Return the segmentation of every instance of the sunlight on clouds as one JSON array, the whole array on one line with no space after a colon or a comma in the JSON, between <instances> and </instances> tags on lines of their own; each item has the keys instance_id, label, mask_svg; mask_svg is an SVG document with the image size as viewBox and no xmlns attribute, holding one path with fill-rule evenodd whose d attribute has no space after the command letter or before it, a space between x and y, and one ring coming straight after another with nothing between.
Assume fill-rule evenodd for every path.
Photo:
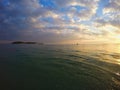
<instances>
[{"instance_id":1,"label":"sunlight on clouds","mask_svg":"<svg viewBox=\"0 0 120 90\"><path fill-rule=\"evenodd\" d=\"M12 35L12 37L16 36L16 38L21 39L22 39L26 38L38 41L36 40L41 40L40 38L42 37L42 41L46 40L48 42L52 42L48 40L51 40L57 43L58 42L62 42L75 43L77 42L82 43L93 42L97 43L106 42L111 42L111 38L113 42L118 42L120 38L119 34L120 34L120 6L120 0L110 0L103 6L98 3L102 0L63 0L65 1L59 0L48 0L43 3L39 0L23 0L19 1L9 0L9 5L5 6L1 6L2 14L0 14L0 29L2 38L6 37L8 40ZM8 33L10 34L5 34L9 32L7 31L12 31ZM99 11L103 12L101 13L97 12Z\"/></svg>"}]
</instances>

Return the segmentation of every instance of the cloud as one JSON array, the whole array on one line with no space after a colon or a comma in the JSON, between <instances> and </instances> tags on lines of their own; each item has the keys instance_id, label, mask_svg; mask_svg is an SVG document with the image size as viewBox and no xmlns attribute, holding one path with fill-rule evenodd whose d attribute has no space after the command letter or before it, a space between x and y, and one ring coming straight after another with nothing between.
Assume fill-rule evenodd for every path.
<instances>
[{"instance_id":1,"label":"cloud","mask_svg":"<svg viewBox=\"0 0 120 90\"><path fill-rule=\"evenodd\" d=\"M120 9L120 0L110 0L108 4L107 4L103 10L104 15L105 14L110 13L119 13L120 11L119 7Z\"/></svg>"},{"instance_id":2,"label":"cloud","mask_svg":"<svg viewBox=\"0 0 120 90\"><path fill-rule=\"evenodd\" d=\"M17 40L17 39L41 41L50 42L68 41L91 40L96 41L96 39L103 40L103 38L107 38L109 39L114 37L112 35L116 36L119 31L120 26L120 12L119 10L120 4L119 0L109 1L109 3L104 7L103 8L103 13L104 14L99 17L95 14L99 13L96 11L100 8L99 5L100 0L63 0L65 1L59 0L1 0L0 3L0 8L1 12L0 17L0 40Z\"/></svg>"},{"instance_id":3,"label":"cloud","mask_svg":"<svg viewBox=\"0 0 120 90\"><path fill-rule=\"evenodd\" d=\"M119 28L120 22L120 0L110 0L108 4L107 4L103 10L104 16L108 18L109 23L113 25L113 26L117 26L119 29L120 27Z\"/></svg>"}]
</instances>

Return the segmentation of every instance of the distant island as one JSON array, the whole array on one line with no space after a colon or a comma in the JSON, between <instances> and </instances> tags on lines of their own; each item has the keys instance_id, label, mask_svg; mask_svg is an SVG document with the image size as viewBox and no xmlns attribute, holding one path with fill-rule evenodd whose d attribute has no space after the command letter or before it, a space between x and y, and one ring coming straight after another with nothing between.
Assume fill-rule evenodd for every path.
<instances>
[{"instance_id":1,"label":"distant island","mask_svg":"<svg viewBox=\"0 0 120 90\"><path fill-rule=\"evenodd\" d=\"M18 41L15 41L11 43L14 44L36 44L43 45L43 43L31 42Z\"/></svg>"}]
</instances>

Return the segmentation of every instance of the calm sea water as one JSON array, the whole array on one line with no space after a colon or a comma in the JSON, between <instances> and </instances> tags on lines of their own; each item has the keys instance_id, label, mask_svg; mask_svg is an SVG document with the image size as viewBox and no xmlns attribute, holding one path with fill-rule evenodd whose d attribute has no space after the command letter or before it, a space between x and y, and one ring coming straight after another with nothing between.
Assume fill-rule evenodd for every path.
<instances>
[{"instance_id":1,"label":"calm sea water","mask_svg":"<svg viewBox=\"0 0 120 90\"><path fill-rule=\"evenodd\" d=\"M106 44L98 45L47 45L19 45L5 44L1 44L0 47L0 90L120 90L120 44L104 45Z\"/></svg>"}]
</instances>

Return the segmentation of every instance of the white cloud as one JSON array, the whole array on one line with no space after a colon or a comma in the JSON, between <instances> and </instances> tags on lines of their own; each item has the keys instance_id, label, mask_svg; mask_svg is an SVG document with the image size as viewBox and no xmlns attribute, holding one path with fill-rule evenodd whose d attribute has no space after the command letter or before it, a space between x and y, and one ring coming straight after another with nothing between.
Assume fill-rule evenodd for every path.
<instances>
[{"instance_id":1,"label":"white cloud","mask_svg":"<svg viewBox=\"0 0 120 90\"><path fill-rule=\"evenodd\" d=\"M49 8L39 3L39 0L19 0L21 1L15 0L10 0L11 3L12 4L3 10L9 13L8 16L5 12L2 17L5 17L3 21L4 21L1 25L2 29L14 30L14 32L20 34L21 37L24 36L23 38L27 37L31 37L36 39L42 38L42 39L47 41L51 40L55 41L62 40L60 41L69 40L67 41L74 40L84 40L89 41L94 40L92 41L102 40L100 41L108 40L112 38L113 39L119 37L120 32L119 27L120 29L120 0L112 0L104 7L103 12L103 16L99 17L95 16L97 12L99 0L52 0L56 6L56 8ZM8 26L3 28L4 24L5 25L7 25ZM20 10L16 8L21 7ZM96 20L92 20L93 17ZM59 38L59 39L56 38L60 37Z\"/></svg>"}]
</instances>

